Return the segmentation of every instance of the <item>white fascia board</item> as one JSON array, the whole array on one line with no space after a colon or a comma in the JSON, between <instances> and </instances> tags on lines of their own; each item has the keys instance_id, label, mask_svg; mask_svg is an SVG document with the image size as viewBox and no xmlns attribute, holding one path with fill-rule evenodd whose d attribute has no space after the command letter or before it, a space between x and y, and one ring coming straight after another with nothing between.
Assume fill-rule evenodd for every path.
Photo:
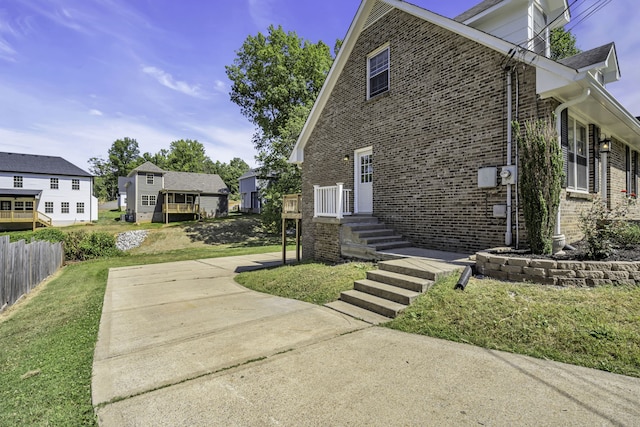
<instances>
[{"instance_id":1,"label":"white fascia board","mask_svg":"<svg viewBox=\"0 0 640 427\"><path fill-rule=\"evenodd\" d=\"M340 49L331 67L326 79L305 123L291 154L289 159L289 163L300 164L304 161L304 148L337 81L350 55L367 18L373 7L376 0L365 0L361 4L351 24Z\"/></svg>"},{"instance_id":2,"label":"white fascia board","mask_svg":"<svg viewBox=\"0 0 640 427\"><path fill-rule=\"evenodd\" d=\"M630 131L637 135L638 140L640 140L640 121L631 113L595 79L589 74L585 80L589 83L589 86L592 90L592 95L601 100L603 107L616 116L624 126L628 127Z\"/></svg>"}]
</instances>

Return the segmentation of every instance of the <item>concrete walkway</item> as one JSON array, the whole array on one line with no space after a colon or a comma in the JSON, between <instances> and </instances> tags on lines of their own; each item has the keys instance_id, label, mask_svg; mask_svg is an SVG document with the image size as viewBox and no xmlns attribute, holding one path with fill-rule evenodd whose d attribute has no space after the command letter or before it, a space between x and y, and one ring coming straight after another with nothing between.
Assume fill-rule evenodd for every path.
<instances>
[{"instance_id":1,"label":"concrete walkway","mask_svg":"<svg viewBox=\"0 0 640 427\"><path fill-rule=\"evenodd\" d=\"M327 308L253 292L234 283L233 276L239 271L279 264L280 254L266 254L112 269L109 276L93 369L93 399L101 426L263 426L337 425L366 426L485 425L640 425L640 379L516 355L375 327Z\"/></svg>"}]
</instances>

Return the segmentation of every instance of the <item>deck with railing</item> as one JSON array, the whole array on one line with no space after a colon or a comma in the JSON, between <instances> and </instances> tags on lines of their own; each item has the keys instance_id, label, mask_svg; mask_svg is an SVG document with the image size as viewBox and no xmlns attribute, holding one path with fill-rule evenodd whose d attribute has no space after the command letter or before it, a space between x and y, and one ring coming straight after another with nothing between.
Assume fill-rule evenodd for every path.
<instances>
[{"instance_id":1,"label":"deck with railing","mask_svg":"<svg viewBox=\"0 0 640 427\"><path fill-rule=\"evenodd\" d=\"M38 211L12 210L4 210L0 212L0 223L25 223L40 224L46 226L52 226L52 219L48 216Z\"/></svg>"},{"instance_id":2,"label":"deck with railing","mask_svg":"<svg viewBox=\"0 0 640 427\"><path fill-rule=\"evenodd\" d=\"M352 189L345 189L343 183L338 183L333 186L324 186L314 185L314 217L326 217L342 219L344 216L352 215L350 199Z\"/></svg>"},{"instance_id":3,"label":"deck with railing","mask_svg":"<svg viewBox=\"0 0 640 427\"><path fill-rule=\"evenodd\" d=\"M187 203L167 203L163 205L163 213L178 214L194 214L199 212L200 210L199 204Z\"/></svg>"}]
</instances>

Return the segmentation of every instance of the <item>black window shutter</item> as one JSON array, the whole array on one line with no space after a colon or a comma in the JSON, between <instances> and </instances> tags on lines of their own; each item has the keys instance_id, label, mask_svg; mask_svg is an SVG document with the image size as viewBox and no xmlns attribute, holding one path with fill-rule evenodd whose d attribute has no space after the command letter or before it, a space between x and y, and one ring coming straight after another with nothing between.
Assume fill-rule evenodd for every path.
<instances>
[{"instance_id":1,"label":"black window shutter","mask_svg":"<svg viewBox=\"0 0 640 427\"><path fill-rule=\"evenodd\" d=\"M568 149L569 145L568 136L568 109L564 109L561 113L561 145L563 162L564 174L562 185L563 188L567 188L568 184Z\"/></svg>"},{"instance_id":2,"label":"black window shutter","mask_svg":"<svg viewBox=\"0 0 640 427\"><path fill-rule=\"evenodd\" d=\"M638 176L638 152L634 150L633 155L633 162L632 183L632 192L637 195L636 196L637 198L638 192L637 184Z\"/></svg>"},{"instance_id":3,"label":"black window shutter","mask_svg":"<svg viewBox=\"0 0 640 427\"><path fill-rule=\"evenodd\" d=\"M600 134L600 130L598 126L594 125L590 125L590 134L592 139L593 155L593 160L592 164L593 170L593 178L592 193L599 193L600 173L600 153L599 148Z\"/></svg>"},{"instance_id":4,"label":"black window shutter","mask_svg":"<svg viewBox=\"0 0 640 427\"><path fill-rule=\"evenodd\" d=\"M631 160L630 147L626 145L625 150L625 155L626 177L626 186L625 190L627 191L627 195L631 193Z\"/></svg>"}]
</instances>

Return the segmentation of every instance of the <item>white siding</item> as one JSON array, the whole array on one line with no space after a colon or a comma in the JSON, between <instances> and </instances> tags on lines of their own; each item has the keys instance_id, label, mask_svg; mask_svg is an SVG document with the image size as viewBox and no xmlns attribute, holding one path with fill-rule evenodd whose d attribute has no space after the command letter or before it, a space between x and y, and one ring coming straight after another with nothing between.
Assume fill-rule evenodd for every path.
<instances>
[{"instance_id":1,"label":"white siding","mask_svg":"<svg viewBox=\"0 0 640 427\"><path fill-rule=\"evenodd\" d=\"M0 188L14 189L14 176L23 176L23 190L42 190L41 198L36 201L35 209L41 213L45 213L45 202L53 202L54 212L45 214L52 219L53 225L58 226L86 222L97 219L97 209L94 205L92 193L92 177L87 177L52 175L47 175L7 172L0 172ZM50 189L50 178L58 178L58 189ZM61 213L62 202L69 202L69 213ZM72 190L72 183L74 179L79 180L80 190ZM84 203L84 213L77 213L77 203Z\"/></svg>"}]
</instances>

